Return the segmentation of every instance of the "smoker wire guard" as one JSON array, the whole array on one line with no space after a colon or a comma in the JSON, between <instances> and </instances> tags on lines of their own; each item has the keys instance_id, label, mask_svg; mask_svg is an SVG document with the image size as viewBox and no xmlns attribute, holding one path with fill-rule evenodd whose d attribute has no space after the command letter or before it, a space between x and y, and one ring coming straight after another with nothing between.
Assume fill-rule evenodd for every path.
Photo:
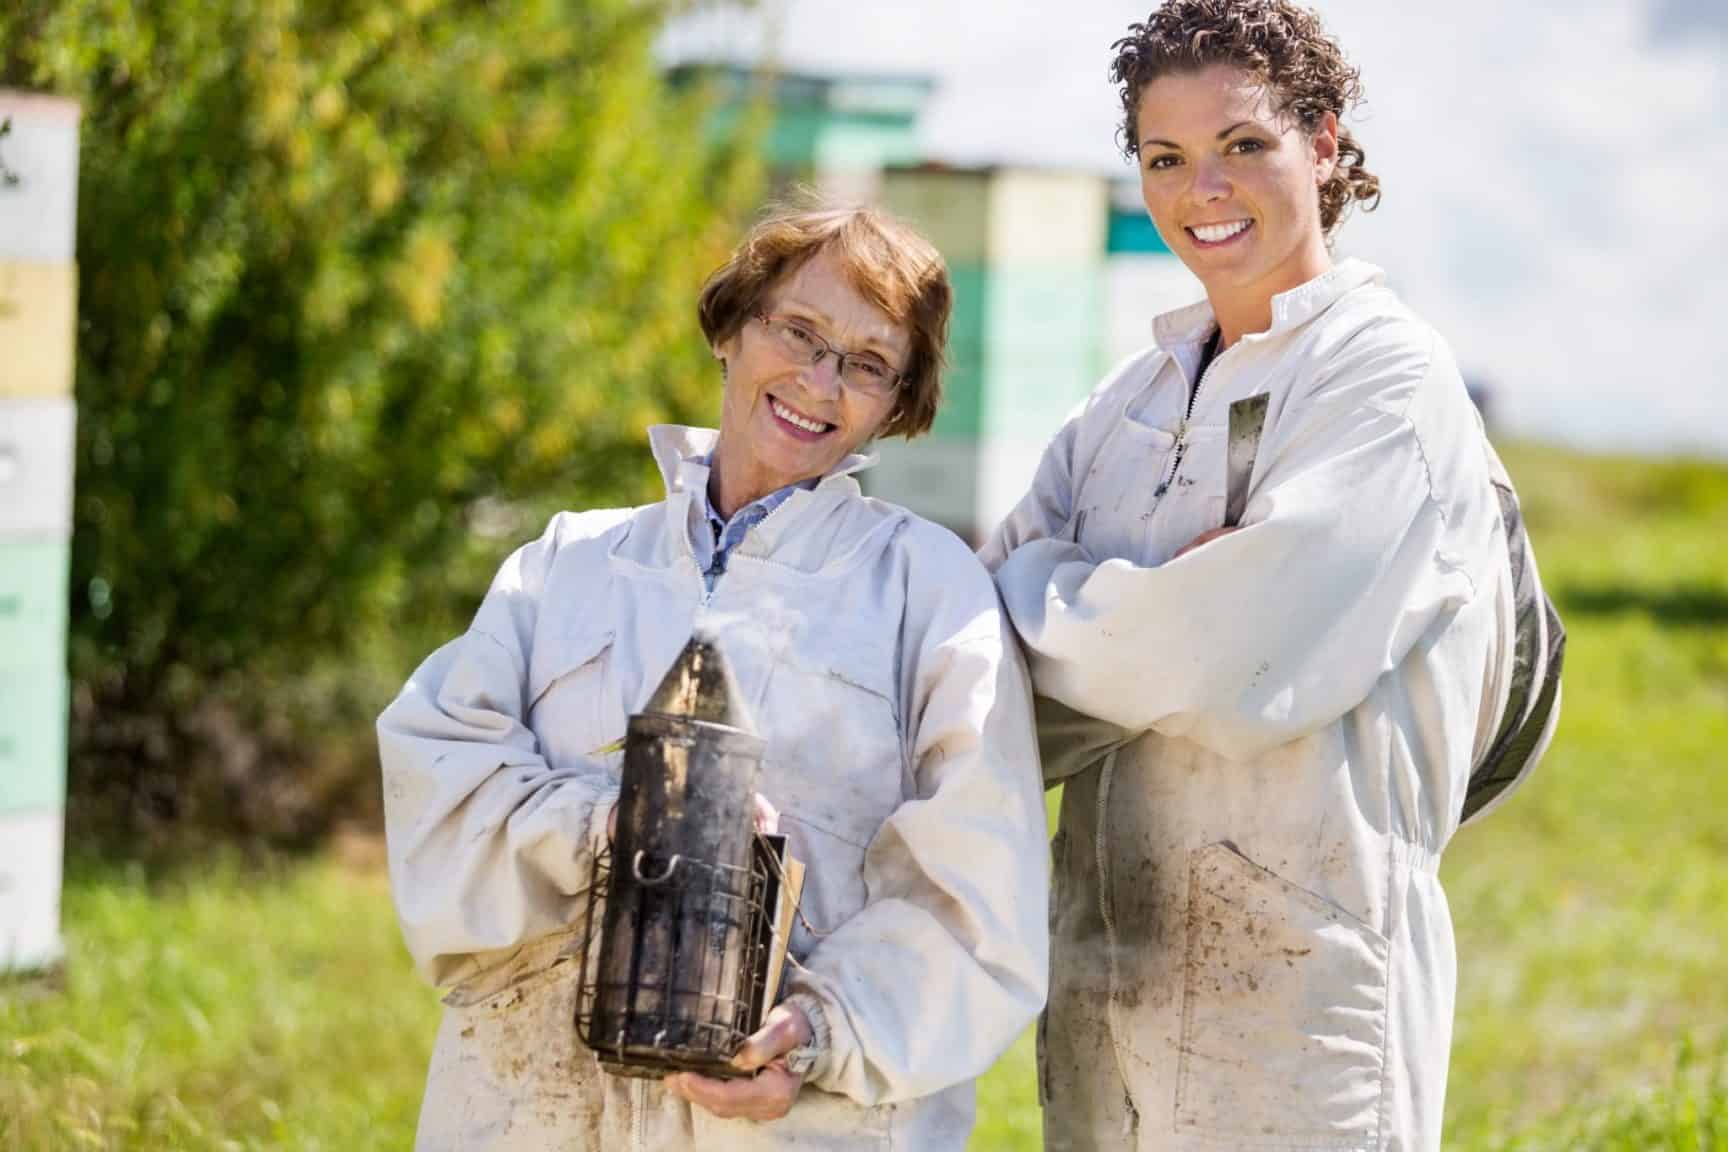
<instances>
[{"instance_id":1,"label":"smoker wire guard","mask_svg":"<svg viewBox=\"0 0 1728 1152\"><path fill-rule=\"evenodd\" d=\"M597 1056L604 1071L625 1077L658 1079L670 1073L688 1071L718 1078L749 1076L729 1063L734 1052L763 1022L762 998L773 948L773 917L769 898L784 881L778 861L764 837L756 835L749 869L676 857L663 864L639 850L631 866L635 885L627 889L615 877L611 844L594 854L584 914L575 1015L577 1035ZM734 929L741 954L735 988L677 987L672 976L687 970L685 929L694 919L686 910L690 900L703 901L699 949L723 952ZM602 982L597 972L600 930L594 917L624 895L634 896L638 941L628 982ZM675 929L664 982L651 985L640 980L641 930L651 916L667 918Z\"/></svg>"}]
</instances>

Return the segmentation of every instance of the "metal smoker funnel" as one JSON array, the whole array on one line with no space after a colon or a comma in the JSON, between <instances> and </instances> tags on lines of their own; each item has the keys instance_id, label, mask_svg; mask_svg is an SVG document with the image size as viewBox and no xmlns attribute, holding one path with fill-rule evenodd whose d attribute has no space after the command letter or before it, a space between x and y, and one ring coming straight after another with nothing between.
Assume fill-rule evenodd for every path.
<instances>
[{"instance_id":1,"label":"metal smoker funnel","mask_svg":"<svg viewBox=\"0 0 1728 1152\"><path fill-rule=\"evenodd\" d=\"M713 639L699 633L687 643L642 712L629 718L618 817L586 1040L611 1071L640 1076L687 1069L725 1075L727 1061L752 1026L764 920L763 877L753 867L753 802L764 752L729 666Z\"/></svg>"}]
</instances>

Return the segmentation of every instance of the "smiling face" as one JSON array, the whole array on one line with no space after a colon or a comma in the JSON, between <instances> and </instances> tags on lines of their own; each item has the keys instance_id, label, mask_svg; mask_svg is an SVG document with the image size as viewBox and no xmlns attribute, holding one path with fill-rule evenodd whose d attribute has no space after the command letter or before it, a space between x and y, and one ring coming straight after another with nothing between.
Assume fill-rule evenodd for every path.
<instances>
[{"instance_id":1,"label":"smiling face","mask_svg":"<svg viewBox=\"0 0 1728 1152\"><path fill-rule=\"evenodd\" d=\"M896 406L896 393L872 396L842 385L833 353L811 366L793 360L760 320L750 316L736 333L714 348L727 370L711 497L721 515L730 516L736 509L780 488L826 474L876 433ZM764 294L756 310L791 321L843 352L873 352L897 372L906 366L911 346L910 334L853 287L836 255L824 248Z\"/></svg>"},{"instance_id":2,"label":"smiling face","mask_svg":"<svg viewBox=\"0 0 1728 1152\"><path fill-rule=\"evenodd\" d=\"M1320 217L1319 186L1331 175L1338 155L1337 117L1327 112L1311 133L1275 111L1264 87L1252 75L1225 63L1197 70L1164 74L1144 87L1137 106L1138 154L1143 198L1152 219L1168 245L1205 286L1229 338L1242 334L1231 330L1232 320L1252 331L1260 316L1269 325L1271 297L1316 277L1331 265Z\"/></svg>"}]
</instances>

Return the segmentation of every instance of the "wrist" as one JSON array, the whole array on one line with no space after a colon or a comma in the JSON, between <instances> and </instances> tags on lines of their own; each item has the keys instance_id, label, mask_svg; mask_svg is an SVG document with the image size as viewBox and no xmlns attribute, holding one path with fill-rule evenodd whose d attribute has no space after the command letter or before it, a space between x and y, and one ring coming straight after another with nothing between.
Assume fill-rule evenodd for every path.
<instances>
[{"instance_id":1,"label":"wrist","mask_svg":"<svg viewBox=\"0 0 1728 1152\"><path fill-rule=\"evenodd\" d=\"M797 992L784 1001L788 1007L796 1009L806 1025L806 1038L785 1056L788 1070L808 1081L816 1078L825 1067L830 1049L830 1031L825 1009L815 996L807 992Z\"/></svg>"}]
</instances>

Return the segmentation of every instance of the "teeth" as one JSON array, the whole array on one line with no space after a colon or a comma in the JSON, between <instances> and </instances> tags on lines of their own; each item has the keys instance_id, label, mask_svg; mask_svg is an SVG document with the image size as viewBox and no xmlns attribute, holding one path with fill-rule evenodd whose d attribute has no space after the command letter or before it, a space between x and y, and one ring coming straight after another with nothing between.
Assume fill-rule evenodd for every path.
<instances>
[{"instance_id":1,"label":"teeth","mask_svg":"<svg viewBox=\"0 0 1728 1152\"><path fill-rule=\"evenodd\" d=\"M782 419L804 430L814 433L823 433L830 427L824 423L807 420L777 401L770 401L773 412Z\"/></svg>"},{"instance_id":2,"label":"teeth","mask_svg":"<svg viewBox=\"0 0 1728 1152\"><path fill-rule=\"evenodd\" d=\"M1189 229L1197 238L1206 243L1217 243L1232 238L1246 229L1250 222L1245 219L1226 224L1198 226Z\"/></svg>"}]
</instances>

